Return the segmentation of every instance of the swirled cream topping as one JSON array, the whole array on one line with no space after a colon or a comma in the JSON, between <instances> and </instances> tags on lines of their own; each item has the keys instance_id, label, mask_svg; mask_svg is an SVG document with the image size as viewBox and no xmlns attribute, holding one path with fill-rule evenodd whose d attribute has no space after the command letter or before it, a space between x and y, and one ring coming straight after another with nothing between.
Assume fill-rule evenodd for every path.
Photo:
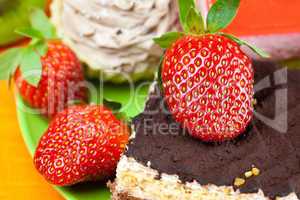
<instances>
[{"instance_id":1,"label":"swirled cream topping","mask_svg":"<svg viewBox=\"0 0 300 200\"><path fill-rule=\"evenodd\" d=\"M88 64L91 68L104 71L108 74L113 75L124 73L132 75L149 71L149 68L154 68L157 64L162 52L159 47L155 45L152 39L174 28L177 20L176 1L172 0L77 0L54 0L52 7L52 18L54 23L57 27L59 32L62 36L76 52L81 59Z\"/></svg>"}]
</instances>

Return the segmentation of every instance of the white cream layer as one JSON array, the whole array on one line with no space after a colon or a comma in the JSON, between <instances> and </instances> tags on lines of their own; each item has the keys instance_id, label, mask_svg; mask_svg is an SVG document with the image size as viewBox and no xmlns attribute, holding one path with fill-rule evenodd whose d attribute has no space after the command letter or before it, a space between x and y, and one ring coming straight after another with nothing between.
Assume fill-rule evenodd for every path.
<instances>
[{"instance_id":1,"label":"white cream layer","mask_svg":"<svg viewBox=\"0 0 300 200\"><path fill-rule=\"evenodd\" d=\"M162 51L157 45L155 45L152 39L174 28L177 18L177 10L176 1L172 0L71 0L54 0L51 7L52 13L52 21L56 26L59 33L76 52L81 59L85 62L93 69L98 70L102 70L106 76L122 75L124 73L130 76L147 72L151 68L156 68Z\"/></svg>"}]
</instances>

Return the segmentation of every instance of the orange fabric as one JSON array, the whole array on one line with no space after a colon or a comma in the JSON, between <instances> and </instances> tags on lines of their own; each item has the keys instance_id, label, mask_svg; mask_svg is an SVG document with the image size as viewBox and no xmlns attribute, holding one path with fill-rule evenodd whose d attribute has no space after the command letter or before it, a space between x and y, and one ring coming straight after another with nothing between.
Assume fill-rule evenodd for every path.
<instances>
[{"instance_id":1,"label":"orange fabric","mask_svg":"<svg viewBox=\"0 0 300 200\"><path fill-rule=\"evenodd\" d=\"M36 171L33 165L32 160L28 152L22 139L18 125L13 94L8 88L6 82L0 80L0 153L0 200L24 200L28 199L33 200L62 200L62 198Z\"/></svg>"},{"instance_id":2,"label":"orange fabric","mask_svg":"<svg viewBox=\"0 0 300 200\"><path fill-rule=\"evenodd\" d=\"M264 34L281 33L300 32L300 11L299 13L300 5L300 1L298 0L241 0L241 3L237 17L234 20L232 24L230 24L226 31L238 35L251 35Z\"/></svg>"},{"instance_id":3,"label":"orange fabric","mask_svg":"<svg viewBox=\"0 0 300 200\"><path fill-rule=\"evenodd\" d=\"M299 13L300 5L300 0L263 0L265 1L257 0L242 0L240 11L232 24L228 28L229 31L239 35L260 34L279 33L300 32L300 11Z\"/></svg>"}]
</instances>

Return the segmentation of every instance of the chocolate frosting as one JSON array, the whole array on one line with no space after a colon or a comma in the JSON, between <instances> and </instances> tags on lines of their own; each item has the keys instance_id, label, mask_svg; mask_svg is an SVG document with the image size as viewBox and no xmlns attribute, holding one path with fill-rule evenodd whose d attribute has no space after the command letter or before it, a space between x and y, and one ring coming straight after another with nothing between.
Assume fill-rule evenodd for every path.
<instances>
[{"instance_id":1,"label":"chocolate frosting","mask_svg":"<svg viewBox=\"0 0 300 200\"><path fill-rule=\"evenodd\" d=\"M256 108L256 112L271 119L281 114L285 114L282 106L276 113L275 108L276 103L285 103L283 102L278 102L278 96L275 100L276 92L287 89L287 130L285 133L279 132L284 130L284 124L279 126L280 130L273 128L262 121L255 117L244 133L236 139L219 143L205 143L199 140L192 138L185 129L181 128L179 124L175 122L165 106L162 96L157 88L150 96L149 100L146 104L145 111L134 119L136 137L130 143L126 155L134 158L145 165L150 161L152 168L157 170L161 173L166 173L172 175L178 175L180 180L184 182L191 182L195 180L204 185L209 184L232 186L235 178L240 177L254 166L260 169L260 175L246 179L246 183L240 188L241 192L256 192L261 188L267 197L285 196L295 191L299 198L300 192L300 114L300 71L294 70L287 70L287 83L284 83L284 73L277 73L282 68L276 64L268 62L255 62L254 67L256 72L255 77L256 83L262 80L268 80L264 77L270 77L271 87L257 91L255 96L257 100ZM284 91L281 95L279 92L279 96L284 96ZM275 124L281 124L282 121Z\"/></svg>"}]
</instances>

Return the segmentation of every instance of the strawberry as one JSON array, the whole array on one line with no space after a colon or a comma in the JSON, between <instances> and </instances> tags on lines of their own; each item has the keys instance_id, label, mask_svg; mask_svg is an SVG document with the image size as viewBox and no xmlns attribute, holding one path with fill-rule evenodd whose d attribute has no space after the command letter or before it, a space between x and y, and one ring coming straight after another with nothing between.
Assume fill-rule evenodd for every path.
<instances>
[{"instance_id":1,"label":"strawberry","mask_svg":"<svg viewBox=\"0 0 300 200\"><path fill-rule=\"evenodd\" d=\"M251 60L241 51L239 46L234 42L225 37L216 35L211 35L207 34L202 36L186 36L178 40L172 47L167 50L163 61L162 76L163 86L166 102L176 121L184 124L192 135L207 141L217 141L235 137L245 130L246 126L250 122L253 112L253 108L252 104L253 98L253 70Z\"/></svg>"},{"instance_id":2,"label":"strawberry","mask_svg":"<svg viewBox=\"0 0 300 200\"><path fill-rule=\"evenodd\" d=\"M47 54L41 57L42 67L42 73L41 78L37 86L34 86L28 83L22 76L21 70L18 69L15 74L16 85L21 96L31 107L40 109L41 113L49 117L53 117L58 112L62 110L67 106L68 102L76 100L87 101L86 87L85 89L82 84L84 80L83 71L80 62L72 50L60 41L50 41L47 43L48 47Z\"/></svg>"},{"instance_id":3,"label":"strawberry","mask_svg":"<svg viewBox=\"0 0 300 200\"><path fill-rule=\"evenodd\" d=\"M113 175L118 161L128 141L129 135L129 129L127 125L122 122L113 115L112 111L103 106L91 105L79 105L72 106L57 114L51 122L47 130L41 138L35 153L34 160L35 167L44 177L49 182L56 185L63 186L72 185L84 181L99 180L103 180Z\"/></svg>"},{"instance_id":4,"label":"strawberry","mask_svg":"<svg viewBox=\"0 0 300 200\"><path fill-rule=\"evenodd\" d=\"M207 142L216 141L222 141L234 138L243 133L252 118L254 109L252 104L254 91L253 90L253 71L251 59L239 48L243 44L248 46L258 53L266 55L264 52L231 35L220 33L218 31L227 26L234 17L239 4L238 0L229 1L223 0L218 0L212 7L207 16L207 23L205 26L202 15L197 11L193 0L179 0L180 10L180 17L185 33L180 33L174 32L166 34L160 38L154 40L167 50L162 61L161 80L166 103L175 120L188 130L191 135L202 140ZM223 15L219 14L223 11Z\"/></svg>"},{"instance_id":5,"label":"strawberry","mask_svg":"<svg viewBox=\"0 0 300 200\"><path fill-rule=\"evenodd\" d=\"M6 51L0 55L0 79L9 79L14 76L19 94L28 105L39 110L40 113L51 118L58 112L64 109L70 101L87 101L87 91L84 87L84 75L80 62L72 50L60 41L56 36L54 28L42 10L34 10L31 17L31 27L18 30L16 32L31 38L30 42L20 47L12 48Z\"/></svg>"}]
</instances>

